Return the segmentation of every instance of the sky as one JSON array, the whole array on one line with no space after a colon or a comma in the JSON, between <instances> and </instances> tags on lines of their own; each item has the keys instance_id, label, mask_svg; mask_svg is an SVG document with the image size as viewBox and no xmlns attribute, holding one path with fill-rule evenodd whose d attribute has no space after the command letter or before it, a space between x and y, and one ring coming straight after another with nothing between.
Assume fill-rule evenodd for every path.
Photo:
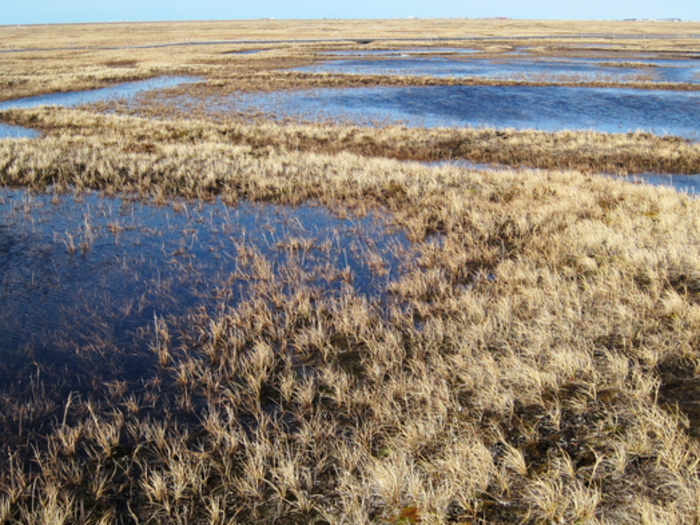
<instances>
[{"instance_id":1,"label":"sky","mask_svg":"<svg viewBox=\"0 0 700 525\"><path fill-rule=\"evenodd\" d=\"M350 2L335 2L331 0L256 0L252 1L194 0L145 1L141 0L2 0L0 11L0 25L129 21L253 19L271 17L281 19L353 18L360 19L423 17L491 17L500 16L521 19L599 19L610 20L630 18L679 18L685 20L700 20L700 0L429 0L354 0Z\"/></svg>"}]
</instances>

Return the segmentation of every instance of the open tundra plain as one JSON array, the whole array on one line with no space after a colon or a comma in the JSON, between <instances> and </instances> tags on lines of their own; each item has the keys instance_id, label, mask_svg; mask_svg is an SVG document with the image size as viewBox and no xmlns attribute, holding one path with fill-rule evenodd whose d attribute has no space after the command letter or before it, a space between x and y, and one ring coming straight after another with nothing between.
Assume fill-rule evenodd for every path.
<instances>
[{"instance_id":1,"label":"open tundra plain","mask_svg":"<svg viewBox=\"0 0 700 525\"><path fill-rule=\"evenodd\" d=\"M0 27L0 411L0 524L274 524L699 523L700 519L700 204L693 191L700 168L700 22L568 22L454 20L185 22Z\"/></svg>"}]
</instances>

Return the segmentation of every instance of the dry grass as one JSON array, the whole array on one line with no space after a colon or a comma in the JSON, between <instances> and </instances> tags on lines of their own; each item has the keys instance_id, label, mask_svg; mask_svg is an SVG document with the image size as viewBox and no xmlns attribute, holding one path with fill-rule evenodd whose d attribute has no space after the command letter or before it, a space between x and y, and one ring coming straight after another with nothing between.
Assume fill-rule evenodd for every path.
<instances>
[{"instance_id":1,"label":"dry grass","mask_svg":"<svg viewBox=\"0 0 700 525\"><path fill-rule=\"evenodd\" d=\"M3 112L3 121L41 128L47 135L34 140L0 140L0 184L42 190L124 192L163 204L176 196L205 201L218 197L232 207L242 200L324 205L345 216L376 211L411 240L416 257L397 252L406 263L370 297L353 288L353 272L341 263L340 246L323 246L339 261L309 280L300 265L311 241L290 236L276 240L288 257L276 268L263 253L243 246L236 252L237 273L212 286L222 305L214 311L195 310L180 319L156 315L151 323L153 366L140 369L140 377L97 381L90 371L103 361L75 353L86 370L76 379L39 361L9 376L11 358L3 362L0 400L0 522L13 524L202 523L694 523L700 521L700 394L698 344L700 329L700 200L668 190L628 184L588 174L593 171L698 173L698 145L644 134L544 133L514 131L338 127L187 119L155 105L152 115L170 121L52 108ZM683 33L700 33L696 24L628 23L441 21L299 22L300 28L287 22L147 24L0 28L0 43L22 47L70 47L225 38L318 38L375 35L447 38L469 33L497 38L481 45L492 54L513 49L504 35L559 34L558 41L524 41L545 55L578 42L575 32L675 32L676 40L624 40L626 50L677 53L699 50ZM291 45L247 57L223 56L221 49L199 46L143 50L26 52L3 56L1 98L65 89L77 89L167 73L193 73L215 79L237 74L251 86L262 79L289 88L289 74L257 71L310 62L319 46ZM451 159L548 168L534 171L492 172L401 162ZM94 235L87 220L79 232L66 232L66 250L89 253ZM377 275L387 271L381 253L367 252L367 264ZM104 356L121 350L95 339L91 352ZM246 293L236 300L235 280L245 279Z\"/></svg>"},{"instance_id":2,"label":"dry grass","mask_svg":"<svg viewBox=\"0 0 700 525\"><path fill-rule=\"evenodd\" d=\"M591 52L602 52L611 57L628 57L632 62L642 53L654 52L661 56L682 57L691 52L700 52L698 40L692 36L700 34L700 23L631 22L627 23L599 22L454 20L298 21L254 21L59 25L43 26L0 26L0 50L23 50L2 54L3 66L0 70L0 100L71 90L92 89L123 81L149 78L160 75L194 75L235 85L238 90L252 86L263 86L265 81L255 82L255 73L266 71L275 84L290 88L289 79L274 73L278 69L312 64L320 59L316 52L331 49L365 49L422 45L471 47L481 50L485 56L496 56L520 46L528 48L535 55L569 55L584 56ZM250 41L277 40L276 44L179 45L172 47L138 48L134 46L235 40ZM230 55L229 51L265 48L265 53L250 55ZM332 83L351 86L357 80L336 74ZM300 41L316 39L349 39L343 42L304 43ZM579 46L583 43L604 44L599 49L587 50ZM403 81L420 84L426 80L409 78ZM635 36L640 38L616 39L614 35ZM600 38L581 38L581 34L595 34ZM369 44L361 44L369 39L383 39ZM381 82L390 83L397 80L385 77ZM329 82L321 78L312 82ZM243 77L241 82L230 80ZM603 82L589 85L608 85ZM612 43L614 48L603 47Z\"/></svg>"},{"instance_id":3,"label":"dry grass","mask_svg":"<svg viewBox=\"0 0 700 525\"><path fill-rule=\"evenodd\" d=\"M188 111L191 120L165 121L96 115L89 112L54 108L0 112L0 119L13 124L36 128L46 131L51 144L42 155L58 158L72 156L76 141L94 144L94 140L84 137L99 137L98 142L113 148L109 162L116 162L121 152L140 153L147 166L161 164L173 149L180 151L184 144L193 146L204 141L211 146L243 146L249 148L252 156L266 156L272 152L298 151L331 154L349 152L368 157L381 157L428 162L463 159L477 163L494 163L512 166L549 169L573 169L587 173L606 173L629 174L648 172L688 174L700 174L700 146L696 143L673 137L659 137L646 133L612 134L567 131L552 133L527 130L457 129L444 128L426 129L397 127L363 128L353 126L277 124L269 123L250 125L229 119L222 123L193 119L197 111ZM137 111L147 117L184 117L184 112L168 111L167 107L152 103ZM8 148L23 151L28 146L33 152L35 147L20 143L7 142Z\"/></svg>"},{"instance_id":4,"label":"dry grass","mask_svg":"<svg viewBox=\"0 0 700 525\"><path fill-rule=\"evenodd\" d=\"M1 517L11 523L488 523L681 523L698 521L700 496L697 391L700 273L700 205L696 199L667 190L631 185L571 171L492 173L446 167L432 168L333 150L287 144L297 133L310 142L342 130L335 128L260 126L217 127L195 122L152 122L53 109L11 113L16 120L32 120L54 131L41 140L0 140L0 180L2 184L136 192L164 202L171 194L204 199L217 195L231 204L242 198L295 204L310 201L358 213L378 209L414 241L420 258L388 282L383 299L371 300L347 286L330 295L319 285L281 280L261 254L241 252L239 268L249 279L249 294L214 314L195 314L185 323L169 326L156 317L153 349L161 362L137 384L95 385L90 396L58 395L49 378L36 374L20 388L2 390ZM396 132L409 145L408 130L349 130L349 151L365 132L375 141ZM273 137L256 149L253 136Z\"/></svg>"},{"instance_id":5,"label":"dry grass","mask_svg":"<svg viewBox=\"0 0 700 525\"><path fill-rule=\"evenodd\" d=\"M604 21L508 20L429 19L395 20L271 20L133 23L89 24L57 24L45 26L0 26L0 46L7 49L82 47L103 47L210 41L253 40L358 39L401 39L480 37L502 38L547 36L555 38L580 40L582 34L601 36L593 43L598 43L615 35L638 36L640 40L658 35L675 36L677 40L692 39L700 33L700 22L675 23L671 22L639 21L632 22Z\"/></svg>"}]
</instances>

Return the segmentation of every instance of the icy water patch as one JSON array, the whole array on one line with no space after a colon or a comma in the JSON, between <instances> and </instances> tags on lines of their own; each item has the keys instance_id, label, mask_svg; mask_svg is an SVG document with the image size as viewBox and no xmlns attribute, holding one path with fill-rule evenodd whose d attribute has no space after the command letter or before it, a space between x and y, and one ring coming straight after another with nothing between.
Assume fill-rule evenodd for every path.
<instances>
[{"instance_id":1,"label":"icy water patch","mask_svg":"<svg viewBox=\"0 0 700 525\"><path fill-rule=\"evenodd\" d=\"M0 139L7 138L34 138L40 135L38 131L18 126L8 125L0 123Z\"/></svg>"},{"instance_id":2,"label":"icy water patch","mask_svg":"<svg viewBox=\"0 0 700 525\"><path fill-rule=\"evenodd\" d=\"M47 105L55 105L67 107L71 107L114 99L130 99L142 92L170 88L183 84L200 82L201 79L189 77L159 77L154 79L125 83L100 89L52 94L0 102L0 110L20 108L32 108Z\"/></svg>"},{"instance_id":3,"label":"icy water patch","mask_svg":"<svg viewBox=\"0 0 700 525\"><path fill-rule=\"evenodd\" d=\"M642 130L660 135L673 135L698 140L700 132L700 92L598 88L501 86L430 86L425 87L383 87L322 89L266 93L241 93L224 101L213 100L209 110L218 112L227 111L263 114L281 119L292 118L297 120L346 122L361 125L398 123L410 126L458 126L550 130L593 130L601 132L626 132Z\"/></svg>"},{"instance_id":4,"label":"icy water patch","mask_svg":"<svg viewBox=\"0 0 700 525\"><path fill-rule=\"evenodd\" d=\"M16 374L34 365L70 376L133 379L154 364L155 356L150 349L157 323L179 324L189 316L233 306L246 299L257 282L274 280L285 295L307 286L323 296L338 294L347 285L371 300L382 300L385 287L412 259L412 247L402 233L388 230L384 216L338 217L324 207L243 203L230 207L218 201L210 203L175 201L167 206L86 192L80 195L38 194L6 188L0 190L0 325L0 382L12 381Z\"/></svg>"},{"instance_id":5,"label":"icy water patch","mask_svg":"<svg viewBox=\"0 0 700 525\"><path fill-rule=\"evenodd\" d=\"M474 77L503 80L538 81L577 81L632 82L636 81L700 83L696 75L700 72L700 63L692 60L645 60L640 62L632 59L543 58L525 59L468 59L458 56L422 56L418 54L404 58L404 53L394 57L385 53L384 58L375 60L349 59L335 60L294 70L306 72L344 74L451 77ZM619 63L627 63L629 67L619 67ZM347 54L352 57L361 55Z\"/></svg>"}]
</instances>

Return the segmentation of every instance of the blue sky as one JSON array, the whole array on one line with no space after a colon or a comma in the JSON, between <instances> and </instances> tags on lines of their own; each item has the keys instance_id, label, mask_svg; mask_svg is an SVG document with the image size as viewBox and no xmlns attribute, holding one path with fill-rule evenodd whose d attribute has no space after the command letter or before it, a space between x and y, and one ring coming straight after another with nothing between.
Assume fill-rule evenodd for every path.
<instances>
[{"instance_id":1,"label":"blue sky","mask_svg":"<svg viewBox=\"0 0 700 525\"><path fill-rule=\"evenodd\" d=\"M222 0L175 0L163 1L123 0L3 0L0 12L0 25L15 24L123 21L242 19L271 17L278 18L401 18L410 16L423 17L478 17L501 16L525 19L612 19L635 18L665 18L700 19L700 0L433 0L429 2L414 0L355 0L351 2L340 2L312 0L298 0L294 2L282 0L226 1Z\"/></svg>"}]
</instances>

